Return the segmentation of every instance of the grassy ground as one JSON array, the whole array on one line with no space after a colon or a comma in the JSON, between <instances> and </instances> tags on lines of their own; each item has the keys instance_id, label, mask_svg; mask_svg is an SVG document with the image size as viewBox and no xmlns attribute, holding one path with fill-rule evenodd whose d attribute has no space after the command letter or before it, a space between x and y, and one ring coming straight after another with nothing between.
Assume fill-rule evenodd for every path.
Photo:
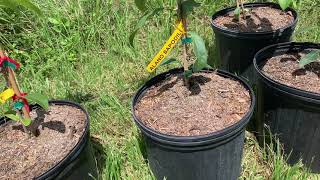
<instances>
[{"instance_id":1,"label":"grassy ground","mask_svg":"<svg viewBox=\"0 0 320 180\"><path fill-rule=\"evenodd\" d=\"M150 77L145 70L146 65L168 37L170 33L170 28L175 19L167 19L168 13L157 17L155 21L141 31L135 42L136 49L129 48L128 38L135 25L137 18L141 15L133 5L133 1L118 0L36 0L49 20L35 18L26 12L15 15L8 11L0 11L0 42L4 44L12 57L18 59L23 66L18 76L21 85L26 92L33 91L43 93L54 99L69 99L80 103L89 111L91 118L91 131L98 156L101 178L113 180L124 179L153 179L146 161L143 157L143 149L140 149L140 136L132 120L130 109L131 98L139 86ZM277 180L296 179L320 179L319 175L311 175L302 169L300 165L289 167L284 162L284 158L278 153L269 153L269 148L260 149L252 135L247 133L242 169L243 171L241 179L273 179ZM320 38L320 23L319 2L312 0L304 0L299 10L300 20L297 29L301 30L310 27L317 27L294 36L295 41L304 41L319 42ZM200 0L204 5L193 15L191 29L198 32L205 38L208 47L214 48L213 40L213 33L210 26L210 16L219 9L233 4L231 0ZM176 4L174 0L154 0L155 4L164 1L168 6ZM161 68L159 72L166 70Z\"/></svg>"}]
</instances>

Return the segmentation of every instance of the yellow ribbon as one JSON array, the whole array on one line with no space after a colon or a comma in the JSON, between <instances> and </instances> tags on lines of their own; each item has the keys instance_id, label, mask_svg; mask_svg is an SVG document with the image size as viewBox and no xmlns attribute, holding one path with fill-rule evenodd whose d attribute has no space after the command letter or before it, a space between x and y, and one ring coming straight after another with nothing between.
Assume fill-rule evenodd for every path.
<instances>
[{"instance_id":1,"label":"yellow ribbon","mask_svg":"<svg viewBox=\"0 0 320 180\"><path fill-rule=\"evenodd\" d=\"M147 71L151 73L152 72L158 67L161 63L168 55L176 44L182 37L185 33L184 27L182 22L180 22L175 30L169 39L158 53L149 64L147 67Z\"/></svg>"},{"instance_id":2,"label":"yellow ribbon","mask_svg":"<svg viewBox=\"0 0 320 180\"><path fill-rule=\"evenodd\" d=\"M14 96L14 92L13 89L10 88L6 90L0 94L0 102L3 104L10 98Z\"/></svg>"}]
</instances>

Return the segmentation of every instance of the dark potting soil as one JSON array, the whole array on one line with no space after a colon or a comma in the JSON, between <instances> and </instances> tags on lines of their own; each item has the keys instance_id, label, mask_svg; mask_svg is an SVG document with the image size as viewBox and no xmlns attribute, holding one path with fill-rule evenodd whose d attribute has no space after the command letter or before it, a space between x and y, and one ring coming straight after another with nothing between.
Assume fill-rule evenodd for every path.
<instances>
[{"instance_id":1,"label":"dark potting soil","mask_svg":"<svg viewBox=\"0 0 320 180\"><path fill-rule=\"evenodd\" d=\"M209 134L223 129L232 125L240 121L249 110L251 101L250 95L246 88L241 83L231 79L220 76L215 73L196 73L191 78L191 87L189 89L184 86L182 74L169 76L165 81L160 82L149 89L147 91L135 107L135 112L138 118L148 127L164 134L180 136L192 136Z\"/></svg>"},{"instance_id":2,"label":"dark potting soil","mask_svg":"<svg viewBox=\"0 0 320 180\"><path fill-rule=\"evenodd\" d=\"M305 56L307 52L302 52L300 53L294 53L279 55L271 58L267 60L266 64L262 68L263 73L272 79L288 86L297 88L303 90L320 94L320 58L318 62L314 62L305 66L305 68L299 68L299 61L301 57Z\"/></svg>"},{"instance_id":3,"label":"dark potting soil","mask_svg":"<svg viewBox=\"0 0 320 180\"><path fill-rule=\"evenodd\" d=\"M240 23L235 19L233 11L223 16L220 16L213 20L213 23L221 27L236 31L243 32L262 32L273 31L285 27L290 24L294 22L294 17L291 12L285 12L281 10L268 7L256 7L252 8L246 8L250 11L246 13L246 18L244 18L242 14Z\"/></svg>"},{"instance_id":4,"label":"dark potting soil","mask_svg":"<svg viewBox=\"0 0 320 180\"><path fill-rule=\"evenodd\" d=\"M31 112L32 119L35 119L35 123L39 123L39 131L40 133L38 137L28 137L23 131L23 127L19 124L15 122L9 122L0 126L0 180L15 179L21 179L25 180L32 179L39 176L51 168L63 159L75 146L84 132L85 128L85 124L86 114L79 109L73 107L60 105L50 106L48 113L41 109L35 110Z\"/></svg>"}]
</instances>

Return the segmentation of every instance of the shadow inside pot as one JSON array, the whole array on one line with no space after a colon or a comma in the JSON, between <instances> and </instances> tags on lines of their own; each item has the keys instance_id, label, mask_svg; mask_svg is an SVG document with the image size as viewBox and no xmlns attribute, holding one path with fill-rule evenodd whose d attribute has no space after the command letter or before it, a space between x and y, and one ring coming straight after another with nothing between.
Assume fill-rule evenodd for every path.
<instances>
[{"instance_id":1,"label":"shadow inside pot","mask_svg":"<svg viewBox=\"0 0 320 180\"><path fill-rule=\"evenodd\" d=\"M269 31L273 31L272 24L267 18L262 18L258 16L255 12L251 12L249 18L248 16L245 20L245 23L238 23L238 22L235 18L232 23L225 23L223 24L226 28L234 30L239 29L240 29L241 32L258 32L262 30L263 30L263 32ZM258 23L253 19L254 18L259 21ZM243 19L242 21L244 21Z\"/></svg>"}]
</instances>

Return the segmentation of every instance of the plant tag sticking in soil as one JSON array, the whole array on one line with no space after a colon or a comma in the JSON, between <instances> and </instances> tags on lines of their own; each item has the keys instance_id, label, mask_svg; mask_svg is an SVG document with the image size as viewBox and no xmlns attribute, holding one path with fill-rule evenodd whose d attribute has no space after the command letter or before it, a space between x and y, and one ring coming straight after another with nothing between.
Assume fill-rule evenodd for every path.
<instances>
[{"instance_id":1,"label":"plant tag sticking in soil","mask_svg":"<svg viewBox=\"0 0 320 180\"><path fill-rule=\"evenodd\" d=\"M151 73L152 72L160 65L162 61L166 58L173 48L182 37L185 33L184 27L182 22L180 22L175 30L169 39L158 53L149 64L147 67L147 71Z\"/></svg>"}]
</instances>

